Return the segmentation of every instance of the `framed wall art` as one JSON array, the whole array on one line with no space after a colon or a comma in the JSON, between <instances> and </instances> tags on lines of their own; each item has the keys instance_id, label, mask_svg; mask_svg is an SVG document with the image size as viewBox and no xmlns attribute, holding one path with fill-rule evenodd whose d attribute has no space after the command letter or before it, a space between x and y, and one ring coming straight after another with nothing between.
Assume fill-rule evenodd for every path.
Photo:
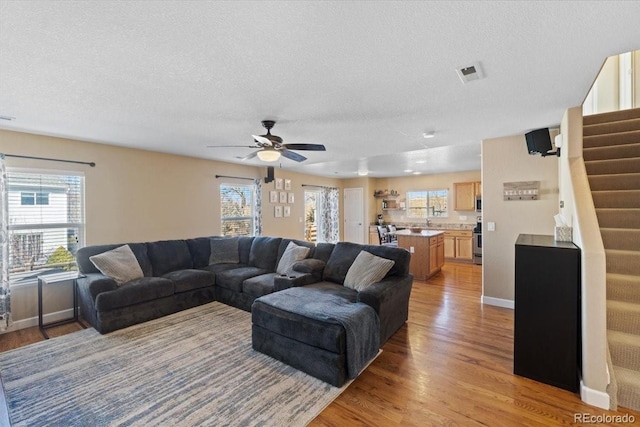
<instances>
[{"instance_id":1,"label":"framed wall art","mask_svg":"<svg viewBox=\"0 0 640 427\"><path fill-rule=\"evenodd\" d=\"M291 207L287 205L285 206L284 207L284 217L290 217L291 213Z\"/></svg>"},{"instance_id":2,"label":"framed wall art","mask_svg":"<svg viewBox=\"0 0 640 427\"><path fill-rule=\"evenodd\" d=\"M282 205L283 204L287 203L287 193L285 192L280 192L279 195L279 201Z\"/></svg>"},{"instance_id":3,"label":"framed wall art","mask_svg":"<svg viewBox=\"0 0 640 427\"><path fill-rule=\"evenodd\" d=\"M278 198L279 196L277 191L273 190L271 190L270 193L270 197L269 199L271 203L278 203Z\"/></svg>"},{"instance_id":4,"label":"framed wall art","mask_svg":"<svg viewBox=\"0 0 640 427\"><path fill-rule=\"evenodd\" d=\"M274 207L274 216L277 218L281 218L283 215L283 207L279 205Z\"/></svg>"},{"instance_id":5,"label":"framed wall art","mask_svg":"<svg viewBox=\"0 0 640 427\"><path fill-rule=\"evenodd\" d=\"M289 179L285 179L284 182L284 190L290 191L291 189L291 180Z\"/></svg>"},{"instance_id":6,"label":"framed wall art","mask_svg":"<svg viewBox=\"0 0 640 427\"><path fill-rule=\"evenodd\" d=\"M295 199L294 193L290 192L289 194L288 192L288 197L287 201L289 204L293 204Z\"/></svg>"},{"instance_id":7,"label":"framed wall art","mask_svg":"<svg viewBox=\"0 0 640 427\"><path fill-rule=\"evenodd\" d=\"M282 190L283 188L283 179L281 178L276 178L275 181L275 189L278 190Z\"/></svg>"}]
</instances>

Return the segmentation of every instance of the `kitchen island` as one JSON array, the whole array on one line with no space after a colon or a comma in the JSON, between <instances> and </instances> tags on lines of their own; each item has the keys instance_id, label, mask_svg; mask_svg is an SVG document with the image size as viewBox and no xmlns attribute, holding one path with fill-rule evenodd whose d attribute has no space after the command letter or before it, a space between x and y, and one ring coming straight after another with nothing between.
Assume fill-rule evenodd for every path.
<instances>
[{"instance_id":1,"label":"kitchen island","mask_svg":"<svg viewBox=\"0 0 640 427\"><path fill-rule=\"evenodd\" d=\"M411 253L410 271L416 280L426 280L439 272L444 262L444 232L437 230L423 230L420 232L413 232L408 229L396 231L399 247L409 250Z\"/></svg>"}]
</instances>

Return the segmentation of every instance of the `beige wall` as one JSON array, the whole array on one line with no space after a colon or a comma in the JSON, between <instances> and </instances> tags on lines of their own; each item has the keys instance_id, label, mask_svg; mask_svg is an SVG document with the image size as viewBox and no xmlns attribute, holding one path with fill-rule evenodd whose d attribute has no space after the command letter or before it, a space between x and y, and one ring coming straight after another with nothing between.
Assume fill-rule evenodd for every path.
<instances>
[{"instance_id":1,"label":"beige wall","mask_svg":"<svg viewBox=\"0 0 640 427\"><path fill-rule=\"evenodd\" d=\"M514 300L514 264L515 241L520 233L554 235L554 216L558 211L558 161L556 156L541 157L528 155L524 134L502 138L488 139L482 142L483 225L483 301L496 304L504 303L508 304ZM503 182L540 181L540 200L526 201L503 201ZM488 222L495 222L495 231L487 231Z\"/></svg>"},{"instance_id":2,"label":"beige wall","mask_svg":"<svg viewBox=\"0 0 640 427\"><path fill-rule=\"evenodd\" d=\"M85 172L86 245L184 238L220 234L221 227L220 220L219 185L233 180L215 178L215 174L257 178L266 177L266 167L248 166L113 146L4 130L0 130L0 151L9 154L78 160L97 163L94 169L90 166L6 157L6 164L10 168L36 168ZM263 235L279 236L302 239L304 235L304 201L302 184L342 187L341 180L294 173L276 168L275 176L291 179L295 200L290 218L274 218L273 205L269 201L269 191L274 189L274 183L263 184ZM37 316L37 295L35 286L14 289L12 301L14 321ZM47 312L57 311L72 306L67 300L68 293L61 289L45 301Z\"/></svg>"},{"instance_id":3,"label":"beige wall","mask_svg":"<svg viewBox=\"0 0 640 427\"><path fill-rule=\"evenodd\" d=\"M384 220L388 223L392 223L415 222L415 219L406 218L406 213L402 211L387 211L383 212L381 209L381 199L374 198L373 194L375 190L393 190L398 191L400 195L397 199L406 199L406 195L407 191L422 190L449 189L449 216L446 218L435 218L431 221L435 224L442 223L467 223L472 224L476 223L477 214L473 211L454 211L454 194L453 183L458 182L481 181L481 174L480 170L472 171L443 174L421 175L414 175L406 177L383 178L371 179L371 186L370 190L367 194L370 200L370 214L368 218L370 222L375 223L377 213L383 213Z\"/></svg>"}]
</instances>

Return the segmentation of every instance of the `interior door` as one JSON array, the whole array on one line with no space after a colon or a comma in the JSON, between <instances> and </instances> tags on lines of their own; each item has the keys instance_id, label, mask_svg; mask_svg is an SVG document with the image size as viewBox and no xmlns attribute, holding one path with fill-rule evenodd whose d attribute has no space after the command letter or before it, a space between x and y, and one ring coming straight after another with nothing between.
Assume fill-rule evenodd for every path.
<instances>
[{"instance_id":1,"label":"interior door","mask_svg":"<svg viewBox=\"0 0 640 427\"><path fill-rule=\"evenodd\" d=\"M344 190L344 240L360 244L365 244L364 211L363 188L348 188Z\"/></svg>"}]
</instances>

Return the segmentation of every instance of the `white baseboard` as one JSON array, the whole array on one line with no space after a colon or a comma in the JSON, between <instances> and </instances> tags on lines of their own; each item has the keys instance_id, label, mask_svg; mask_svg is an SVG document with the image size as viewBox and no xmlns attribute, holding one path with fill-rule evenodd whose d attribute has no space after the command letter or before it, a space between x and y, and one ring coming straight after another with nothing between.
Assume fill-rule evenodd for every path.
<instances>
[{"instance_id":1,"label":"white baseboard","mask_svg":"<svg viewBox=\"0 0 640 427\"><path fill-rule=\"evenodd\" d=\"M580 392L581 400L587 404L597 407L601 409L608 410L610 405L610 396L606 392L602 392L585 386L582 380L580 382Z\"/></svg>"},{"instance_id":2,"label":"white baseboard","mask_svg":"<svg viewBox=\"0 0 640 427\"><path fill-rule=\"evenodd\" d=\"M514 301L505 299L491 297L487 297L483 295L482 295L481 299L481 303L483 304L501 307L505 308L514 309Z\"/></svg>"},{"instance_id":3,"label":"white baseboard","mask_svg":"<svg viewBox=\"0 0 640 427\"><path fill-rule=\"evenodd\" d=\"M13 320L12 324L6 331L0 332L0 334L19 330L24 329L35 326L38 326L38 316L14 321ZM45 324L59 321L74 317L73 316L73 308L68 309L52 313L48 313L43 315L43 321Z\"/></svg>"}]
</instances>

